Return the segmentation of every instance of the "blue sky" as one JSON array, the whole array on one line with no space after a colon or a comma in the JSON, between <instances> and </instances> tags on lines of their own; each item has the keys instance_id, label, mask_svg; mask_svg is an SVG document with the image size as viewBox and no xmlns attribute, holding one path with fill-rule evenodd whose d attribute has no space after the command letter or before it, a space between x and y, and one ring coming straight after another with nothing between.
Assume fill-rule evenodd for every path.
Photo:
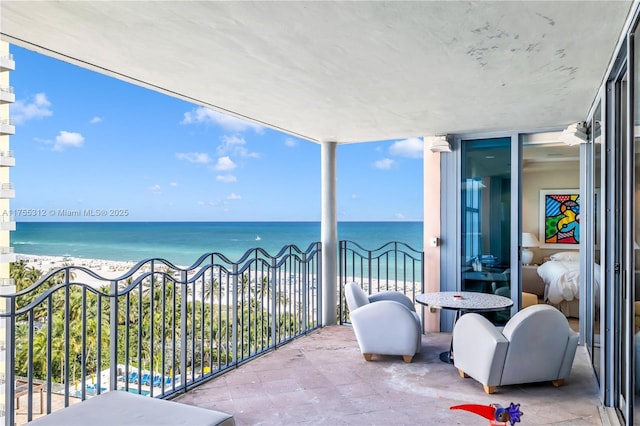
<instances>
[{"instance_id":1,"label":"blue sky","mask_svg":"<svg viewBox=\"0 0 640 426\"><path fill-rule=\"evenodd\" d=\"M10 170L17 197L10 202L17 221L106 220L148 221L320 221L320 145L211 111L183 101L83 69L12 45L16 67L9 77L17 98L10 111L16 126L16 134L10 138L17 165ZM419 139L338 145L338 219L342 221L419 221L423 220L422 187L422 147ZM61 217L60 210L81 211L81 217ZM92 211L104 216L89 216L85 211Z\"/></svg>"}]
</instances>

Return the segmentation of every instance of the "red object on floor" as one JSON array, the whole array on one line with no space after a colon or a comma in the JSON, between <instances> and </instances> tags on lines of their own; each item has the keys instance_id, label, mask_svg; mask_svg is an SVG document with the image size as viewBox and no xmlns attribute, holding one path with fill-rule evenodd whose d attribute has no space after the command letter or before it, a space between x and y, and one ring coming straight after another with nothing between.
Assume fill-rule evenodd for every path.
<instances>
[{"instance_id":1,"label":"red object on floor","mask_svg":"<svg viewBox=\"0 0 640 426\"><path fill-rule=\"evenodd\" d=\"M507 409L497 404L484 405L478 404L465 404L453 406L450 407L451 411L457 409L471 412L479 415L489 420L489 426L506 426L510 424L513 426L515 422L520 422L520 418L523 413L519 410L520 404L511 403Z\"/></svg>"}]
</instances>

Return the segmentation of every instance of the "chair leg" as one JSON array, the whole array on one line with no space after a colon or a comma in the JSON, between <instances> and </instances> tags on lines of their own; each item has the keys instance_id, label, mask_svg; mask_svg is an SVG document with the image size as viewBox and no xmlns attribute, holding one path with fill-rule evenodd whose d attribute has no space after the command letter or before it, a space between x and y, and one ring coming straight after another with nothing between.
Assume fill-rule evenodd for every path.
<instances>
[{"instance_id":1,"label":"chair leg","mask_svg":"<svg viewBox=\"0 0 640 426\"><path fill-rule=\"evenodd\" d=\"M362 354L365 360L369 362L370 361L372 360L372 355L374 354L368 353L364 353Z\"/></svg>"},{"instance_id":2,"label":"chair leg","mask_svg":"<svg viewBox=\"0 0 640 426\"><path fill-rule=\"evenodd\" d=\"M458 372L461 378L467 378L470 376L466 374L463 370L459 369L458 368Z\"/></svg>"},{"instance_id":3,"label":"chair leg","mask_svg":"<svg viewBox=\"0 0 640 426\"><path fill-rule=\"evenodd\" d=\"M552 382L553 386L558 387L562 386L564 383L564 379L560 379L556 380L553 380Z\"/></svg>"},{"instance_id":4,"label":"chair leg","mask_svg":"<svg viewBox=\"0 0 640 426\"><path fill-rule=\"evenodd\" d=\"M412 361L413 355L403 355L403 359L405 363L411 363Z\"/></svg>"},{"instance_id":5,"label":"chair leg","mask_svg":"<svg viewBox=\"0 0 640 426\"><path fill-rule=\"evenodd\" d=\"M484 391L488 394L493 394L495 392L496 386L493 386L483 385Z\"/></svg>"}]
</instances>

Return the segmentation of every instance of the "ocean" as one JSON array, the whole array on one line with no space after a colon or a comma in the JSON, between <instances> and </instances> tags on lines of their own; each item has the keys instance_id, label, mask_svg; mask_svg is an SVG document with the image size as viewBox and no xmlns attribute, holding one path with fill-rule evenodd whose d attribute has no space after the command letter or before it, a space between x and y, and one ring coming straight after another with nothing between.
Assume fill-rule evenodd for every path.
<instances>
[{"instance_id":1,"label":"ocean","mask_svg":"<svg viewBox=\"0 0 640 426\"><path fill-rule=\"evenodd\" d=\"M177 265L190 265L204 253L219 252L233 261L237 260L249 249L260 247L274 255L285 245L293 244L304 250L313 242L320 241L320 222L17 222L15 231L11 233L11 245L17 254L24 254L48 256L68 256L81 258L136 262L150 258L163 258ZM403 242L417 250L422 250L422 222L339 222L338 227L338 240L352 240L366 249L375 249L388 242L395 241Z\"/></svg>"}]
</instances>

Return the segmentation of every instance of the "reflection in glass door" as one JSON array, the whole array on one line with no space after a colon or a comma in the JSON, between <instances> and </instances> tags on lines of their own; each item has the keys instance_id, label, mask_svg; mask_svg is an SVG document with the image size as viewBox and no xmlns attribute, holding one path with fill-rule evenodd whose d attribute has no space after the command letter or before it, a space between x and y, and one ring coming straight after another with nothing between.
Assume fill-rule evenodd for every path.
<instances>
[{"instance_id":1,"label":"reflection in glass door","mask_svg":"<svg viewBox=\"0 0 640 426\"><path fill-rule=\"evenodd\" d=\"M506 297L511 297L510 272L511 198L511 137L502 138L463 140L461 144L462 159L461 206L461 291L468 291L500 294ZM491 319L497 323L506 322L510 315L509 311L493 314Z\"/></svg>"}]
</instances>

